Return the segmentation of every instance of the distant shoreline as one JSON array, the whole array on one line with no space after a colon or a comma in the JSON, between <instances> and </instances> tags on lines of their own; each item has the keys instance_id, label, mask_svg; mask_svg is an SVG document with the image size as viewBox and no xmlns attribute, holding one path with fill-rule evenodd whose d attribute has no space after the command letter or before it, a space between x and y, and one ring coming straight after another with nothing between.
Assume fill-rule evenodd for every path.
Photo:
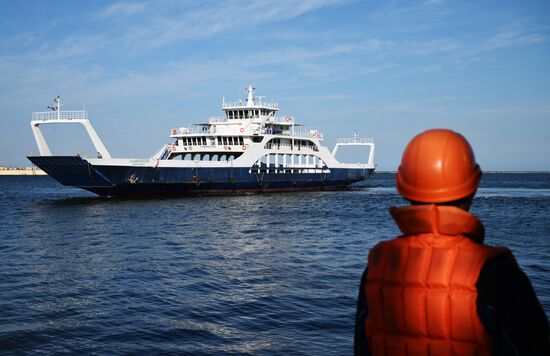
<instances>
[{"instance_id":1,"label":"distant shoreline","mask_svg":"<svg viewBox=\"0 0 550 356\"><path fill-rule=\"evenodd\" d=\"M36 176L34 175L42 176L47 175L44 171L38 168L33 168L29 167L25 168L16 168L4 167L0 167L0 176Z\"/></svg>"},{"instance_id":2,"label":"distant shoreline","mask_svg":"<svg viewBox=\"0 0 550 356\"><path fill-rule=\"evenodd\" d=\"M44 171L38 168L34 168L28 167L24 168L0 167L0 176L41 176L48 175ZM485 174L550 174L550 171L486 171ZM375 174L395 174L397 171L375 171Z\"/></svg>"}]
</instances>

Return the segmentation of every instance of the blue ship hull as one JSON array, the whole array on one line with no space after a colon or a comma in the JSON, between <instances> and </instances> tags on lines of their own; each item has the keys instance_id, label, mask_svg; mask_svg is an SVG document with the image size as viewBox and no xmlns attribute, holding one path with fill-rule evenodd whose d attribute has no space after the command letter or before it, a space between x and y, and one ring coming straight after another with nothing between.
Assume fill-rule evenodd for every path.
<instances>
[{"instance_id":1,"label":"blue ship hull","mask_svg":"<svg viewBox=\"0 0 550 356\"><path fill-rule=\"evenodd\" d=\"M374 169L330 169L330 173L250 173L250 168L178 168L93 165L79 156L28 156L29 160L63 185L78 187L102 196L171 195L223 194L245 192L265 192L315 190L331 190L344 189L354 182L365 180L373 173Z\"/></svg>"}]
</instances>

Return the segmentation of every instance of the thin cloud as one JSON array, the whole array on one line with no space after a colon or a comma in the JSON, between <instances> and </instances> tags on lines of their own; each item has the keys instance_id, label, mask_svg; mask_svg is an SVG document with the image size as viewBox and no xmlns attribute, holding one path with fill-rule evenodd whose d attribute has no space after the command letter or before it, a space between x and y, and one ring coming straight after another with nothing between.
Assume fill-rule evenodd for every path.
<instances>
[{"instance_id":1,"label":"thin cloud","mask_svg":"<svg viewBox=\"0 0 550 356\"><path fill-rule=\"evenodd\" d=\"M481 47L482 50L487 51L495 50L497 49L513 47L529 45L544 42L546 38L542 35L537 33L530 33L517 29L513 29L511 30L504 30L496 34L487 40Z\"/></svg>"},{"instance_id":2,"label":"thin cloud","mask_svg":"<svg viewBox=\"0 0 550 356\"><path fill-rule=\"evenodd\" d=\"M424 41L420 41L408 42L404 44L405 51L412 55L423 56L431 56L443 53L447 53L456 52L460 51L465 48L464 44L454 39L450 38L445 38L441 39L437 39Z\"/></svg>"},{"instance_id":3,"label":"thin cloud","mask_svg":"<svg viewBox=\"0 0 550 356\"><path fill-rule=\"evenodd\" d=\"M64 40L59 44L46 43L42 45L37 53L33 55L34 60L45 61L62 60L95 52L109 43L107 36L103 34L99 34L95 35L90 35L70 37Z\"/></svg>"},{"instance_id":4,"label":"thin cloud","mask_svg":"<svg viewBox=\"0 0 550 356\"><path fill-rule=\"evenodd\" d=\"M183 40L194 40L208 38L221 32L247 30L253 36L252 30L256 27L289 20L315 10L342 2L341 0L281 0L276 2L262 1L251 2L247 1L214 2L214 6L207 7L194 5L187 2L177 3L166 1L136 4L124 2L112 5L91 17L97 19L122 21L125 16L134 15L139 18L139 26L131 24L122 27L119 34L119 41L130 47L136 47L149 50L167 46Z\"/></svg>"},{"instance_id":5,"label":"thin cloud","mask_svg":"<svg viewBox=\"0 0 550 356\"><path fill-rule=\"evenodd\" d=\"M147 5L146 3L128 2L120 2L111 5L96 13L91 14L91 18L99 20L105 20L117 17L121 17L130 16L142 12L146 9Z\"/></svg>"},{"instance_id":6,"label":"thin cloud","mask_svg":"<svg viewBox=\"0 0 550 356\"><path fill-rule=\"evenodd\" d=\"M534 105L530 106L508 105L503 106L489 107L480 108L478 111L485 115L489 114L493 115L493 114L514 116L523 115L550 115L550 105Z\"/></svg>"}]
</instances>

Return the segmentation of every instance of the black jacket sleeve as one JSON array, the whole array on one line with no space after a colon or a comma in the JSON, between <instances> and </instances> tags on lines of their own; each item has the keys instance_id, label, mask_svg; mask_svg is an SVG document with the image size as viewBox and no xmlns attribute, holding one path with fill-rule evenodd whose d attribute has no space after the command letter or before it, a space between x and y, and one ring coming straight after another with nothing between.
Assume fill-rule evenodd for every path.
<instances>
[{"instance_id":1,"label":"black jacket sleeve","mask_svg":"<svg viewBox=\"0 0 550 356\"><path fill-rule=\"evenodd\" d=\"M533 288L528 278L520 268L510 252L497 256L487 261L481 271L476 286L478 290L478 297L477 304L478 314L484 326L495 339L495 355L550 355L549 326L546 316L537 298Z\"/></svg>"},{"instance_id":2,"label":"black jacket sleeve","mask_svg":"<svg viewBox=\"0 0 550 356\"><path fill-rule=\"evenodd\" d=\"M365 321L367 316L367 303L365 291L365 287L367 275L368 266L363 273L361 280L358 296L356 312L355 321L354 351L354 355L370 355L364 329L365 325Z\"/></svg>"}]
</instances>

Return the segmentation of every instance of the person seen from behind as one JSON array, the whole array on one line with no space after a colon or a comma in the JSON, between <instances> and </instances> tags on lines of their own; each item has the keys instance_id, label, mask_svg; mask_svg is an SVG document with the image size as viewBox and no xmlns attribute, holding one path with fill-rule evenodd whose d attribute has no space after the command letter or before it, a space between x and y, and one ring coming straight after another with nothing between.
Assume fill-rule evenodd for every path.
<instances>
[{"instance_id":1,"label":"person seen from behind","mask_svg":"<svg viewBox=\"0 0 550 356\"><path fill-rule=\"evenodd\" d=\"M396 177L397 190L412 205L389 209L403 235L392 240L380 242L369 252L368 263L362 278L357 306L354 351L358 355L550 355L549 330L548 321L527 276L523 273L509 249L484 245L484 226L469 210L482 174L469 144L463 136L450 130L438 129L426 131L414 137L405 150Z\"/></svg>"}]
</instances>

